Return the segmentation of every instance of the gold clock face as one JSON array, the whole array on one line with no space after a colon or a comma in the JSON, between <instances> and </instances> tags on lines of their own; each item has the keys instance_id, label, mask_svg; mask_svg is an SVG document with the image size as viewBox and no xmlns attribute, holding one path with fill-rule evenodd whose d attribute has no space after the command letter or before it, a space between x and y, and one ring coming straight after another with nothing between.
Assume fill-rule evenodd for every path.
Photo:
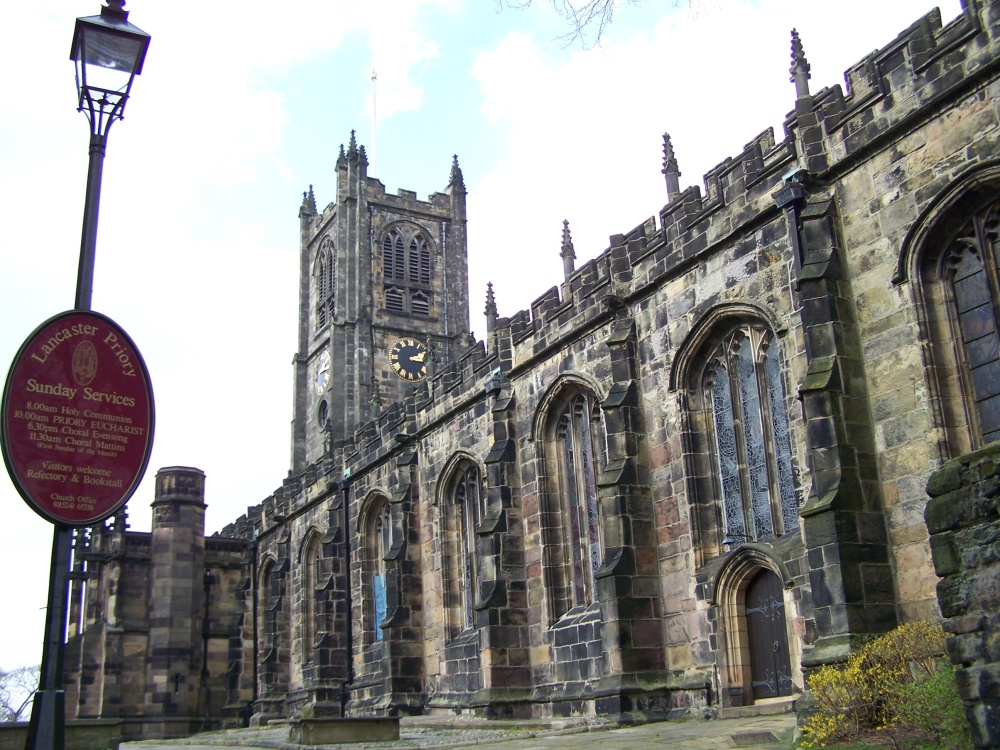
<instances>
[{"instance_id":1,"label":"gold clock face","mask_svg":"<svg viewBox=\"0 0 1000 750\"><path fill-rule=\"evenodd\" d=\"M427 349L424 343L414 338L405 337L397 340L389 350L389 364L394 374L401 379L408 382L418 382L424 380L427 374Z\"/></svg>"},{"instance_id":2,"label":"gold clock face","mask_svg":"<svg viewBox=\"0 0 1000 750\"><path fill-rule=\"evenodd\" d=\"M325 349L320 356L317 365L316 375L314 383L317 394L321 394L325 392L329 384L331 376L331 359L329 351Z\"/></svg>"}]
</instances>

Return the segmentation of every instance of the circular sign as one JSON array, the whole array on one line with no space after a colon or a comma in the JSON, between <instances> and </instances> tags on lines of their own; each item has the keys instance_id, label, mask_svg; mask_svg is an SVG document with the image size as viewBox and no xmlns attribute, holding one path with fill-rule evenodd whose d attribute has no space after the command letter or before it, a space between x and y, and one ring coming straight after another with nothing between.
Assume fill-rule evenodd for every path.
<instances>
[{"instance_id":1,"label":"circular sign","mask_svg":"<svg viewBox=\"0 0 1000 750\"><path fill-rule=\"evenodd\" d=\"M152 447L154 416L152 388L146 366L130 337L109 318L96 312L75 310L62 313L43 323L21 346L10 369L3 392L0 443L9 475L21 495L36 512L53 523L69 526L91 526L114 514L134 492L146 469Z\"/></svg>"}]
</instances>

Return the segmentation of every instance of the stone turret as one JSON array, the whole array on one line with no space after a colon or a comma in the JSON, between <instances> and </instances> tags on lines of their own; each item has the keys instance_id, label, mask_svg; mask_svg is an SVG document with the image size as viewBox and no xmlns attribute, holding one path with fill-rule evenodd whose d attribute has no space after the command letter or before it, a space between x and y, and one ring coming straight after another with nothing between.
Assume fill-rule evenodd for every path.
<instances>
[{"instance_id":1,"label":"stone turret","mask_svg":"<svg viewBox=\"0 0 1000 750\"><path fill-rule=\"evenodd\" d=\"M151 538L148 656L146 680L146 706L162 706L162 714L178 719L190 718L192 731L199 725L199 676L201 669L199 643L203 605L203 583L205 552L205 475L200 469L188 467L169 467L158 470L156 477ZM163 733L148 736L170 736L165 726Z\"/></svg>"}]
</instances>

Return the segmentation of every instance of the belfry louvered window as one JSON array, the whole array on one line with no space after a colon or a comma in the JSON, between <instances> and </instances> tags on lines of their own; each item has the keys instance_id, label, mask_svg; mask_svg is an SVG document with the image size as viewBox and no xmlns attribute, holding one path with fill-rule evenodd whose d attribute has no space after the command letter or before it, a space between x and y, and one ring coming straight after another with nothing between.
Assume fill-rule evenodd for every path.
<instances>
[{"instance_id":1,"label":"belfry louvered window","mask_svg":"<svg viewBox=\"0 0 1000 750\"><path fill-rule=\"evenodd\" d=\"M421 231L404 224L395 226L384 235L381 242L384 304L386 310L393 313L426 316L431 315L433 274L431 244Z\"/></svg>"},{"instance_id":2,"label":"belfry louvered window","mask_svg":"<svg viewBox=\"0 0 1000 750\"><path fill-rule=\"evenodd\" d=\"M777 354L776 340L759 329L744 326L726 336L711 358L706 386L712 410L715 450L720 488L725 542L733 545L780 535L798 526L798 511L784 392Z\"/></svg>"},{"instance_id":3,"label":"belfry louvered window","mask_svg":"<svg viewBox=\"0 0 1000 750\"><path fill-rule=\"evenodd\" d=\"M329 237L322 241L314 267L315 319L315 326L317 330L323 328L332 319L334 310L334 261L333 244Z\"/></svg>"},{"instance_id":4,"label":"belfry louvered window","mask_svg":"<svg viewBox=\"0 0 1000 750\"><path fill-rule=\"evenodd\" d=\"M1000 287L997 269L1000 262L1000 203L994 203L973 217L953 241L942 259L941 277L946 280L950 292L956 341L960 343L964 357L962 372L972 425L978 420L978 432L983 444L1000 438L1000 326L997 321L1000 308Z\"/></svg>"},{"instance_id":5,"label":"belfry louvered window","mask_svg":"<svg viewBox=\"0 0 1000 750\"><path fill-rule=\"evenodd\" d=\"M405 270L403 238L397 231L391 231L383 238L383 275L386 280L405 280Z\"/></svg>"}]
</instances>

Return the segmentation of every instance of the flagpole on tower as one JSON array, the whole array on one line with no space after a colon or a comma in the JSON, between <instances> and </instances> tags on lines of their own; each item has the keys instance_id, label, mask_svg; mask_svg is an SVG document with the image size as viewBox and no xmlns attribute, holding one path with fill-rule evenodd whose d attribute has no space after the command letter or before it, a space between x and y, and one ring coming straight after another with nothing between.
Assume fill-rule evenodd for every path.
<instances>
[{"instance_id":1,"label":"flagpole on tower","mask_svg":"<svg viewBox=\"0 0 1000 750\"><path fill-rule=\"evenodd\" d=\"M372 173L378 177L377 164L377 152L376 129L376 91L377 73L373 68L371 76L372 88Z\"/></svg>"}]
</instances>

